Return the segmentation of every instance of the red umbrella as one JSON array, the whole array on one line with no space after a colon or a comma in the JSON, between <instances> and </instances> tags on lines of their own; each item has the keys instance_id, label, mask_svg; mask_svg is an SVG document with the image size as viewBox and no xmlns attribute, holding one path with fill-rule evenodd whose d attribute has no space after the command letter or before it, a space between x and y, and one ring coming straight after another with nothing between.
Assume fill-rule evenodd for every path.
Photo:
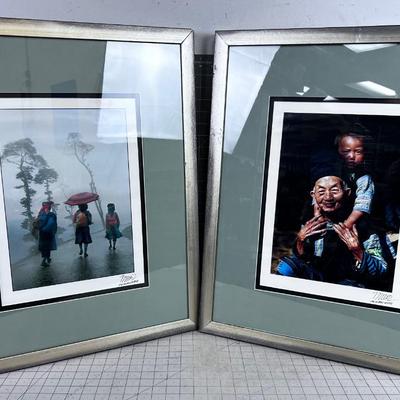
<instances>
[{"instance_id":1,"label":"red umbrella","mask_svg":"<svg viewBox=\"0 0 400 400\"><path fill-rule=\"evenodd\" d=\"M95 201L99 198L99 195L95 193L87 192L82 192L73 195L69 197L69 199L64 203L71 206L89 203Z\"/></svg>"}]
</instances>

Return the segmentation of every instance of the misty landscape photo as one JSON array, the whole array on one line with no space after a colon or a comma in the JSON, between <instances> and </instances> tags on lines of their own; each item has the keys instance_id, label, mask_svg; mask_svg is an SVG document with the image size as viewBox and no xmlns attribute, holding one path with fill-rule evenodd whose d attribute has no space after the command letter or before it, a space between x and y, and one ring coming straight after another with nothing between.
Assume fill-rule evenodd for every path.
<instances>
[{"instance_id":1,"label":"misty landscape photo","mask_svg":"<svg viewBox=\"0 0 400 400\"><path fill-rule=\"evenodd\" d=\"M131 201L127 129L124 109L92 108L21 108L21 109L0 109L0 127L1 169L11 271L12 287L14 291L117 275L134 272ZM51 251L51 262L42 264L42 258L38 248L38 239L32 228L44 202L53 203L52 210L57 217L56 250ZM92 241L85 250L85 257L81 255L79 247L75 242L75 229L73 217L79 207L64 204L70 197L83 192L98 194L98 199L87 204L91 217L90 233ZM112 248L106 237L106 225L105 221L108 203L113 203L119 218L121 235Z\"/></svg>"}]
</instances>

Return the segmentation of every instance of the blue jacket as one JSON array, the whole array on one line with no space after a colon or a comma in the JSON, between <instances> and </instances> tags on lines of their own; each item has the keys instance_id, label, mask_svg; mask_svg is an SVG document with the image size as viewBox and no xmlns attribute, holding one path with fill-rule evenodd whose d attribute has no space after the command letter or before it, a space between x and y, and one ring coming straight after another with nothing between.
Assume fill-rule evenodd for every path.
<instances>
[{"instance_id":1,"label":"blue jacket","mask_svg":"<svg viewBox=\"0 0 400 400\"><path fill-rule=\"evenodd\" d=\"M51 212L48 213L40 212L38 216L39 224L39 249L47 247L51 250L56 250L57 246L55 236L57 229L57 217L55 213Z\"/></svg>"},{"instance_id":2,"label":"blue jacket","mask_svg":"<svg viewBox=\"0 0 400 400\"><path fill-rule=\"evenodd\" d=\"M364 253L361 263L357 265L355 258L345 245L338 237L334 231L329 231L323 236L318 236L315 238L309 238L305 243L304 254L298 255L295 245L292 257L285 257L278 266L277 273L281 275L298 277L301 278L364 287L372 289L381 289L388 284L387 280L390 267L394 267L394 261L396 257L395 250L386 235L380 236L375 233L368 235L360 235L360 239L363 245Z\"/></svg>"}]
</instances>

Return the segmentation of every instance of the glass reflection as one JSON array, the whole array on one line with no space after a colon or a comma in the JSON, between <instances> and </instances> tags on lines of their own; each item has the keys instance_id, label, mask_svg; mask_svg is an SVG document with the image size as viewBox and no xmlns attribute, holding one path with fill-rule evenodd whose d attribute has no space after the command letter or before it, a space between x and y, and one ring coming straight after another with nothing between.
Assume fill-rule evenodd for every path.
<instances>
[{"instance_id":1,"label":"glass reflection","mask_svg":"<svg viewBox=\"0 0 400 400\"><path fill-rule=\"evenodd\" d=\"M280 46L272 57L265 50L276 46L237 46L229 48L229 56L223 164L221 175L220 207L217 244L216 279L214 298L213 321L336 345L381 354L398 356L397 335L399 328L398 318L390 318L361 307L350 307L330 302L319 302L304 298L254 290L255 285L260 216L265 160L269 102L271 97L321 98L327 101L344 98L365 99L388 99L387 93L393 94L392 99L398 97L400 86L398 76L400 65L400 47L396 45L347 45L314 45ZM382 172L388 167L388 183L394 192L389 195L398 200L399 174L398 145L388 146L387 143L397 143L396 123L392 129L393 141L379 142L386 152L393 152L393 158L386 157L387 164L380 166ZM349 83L372 82L396 93L362 92L359 87L350 87ZM264 65L257 76L257 85L252 86L244 79L251 64L250 59L255 66L258 54L260 63ZM280 199L300 198L292 182L288 185L283 185ZM303 147L299 146L286 157L299 166L305 154ZM359 331L361 326L364 330L372 333L359 340L359 336L350 336L345 333ZM287 214L292 212L293 207L290 203L283 212ZM397 209L391 204L391 215L396 218ZM300 140L299 145L309 145L304 140ZM375 341L375 337L384 337L385 340ZM311 132L306 125L303 132ZM297 179L296 185L301 184L301 179ZM389 167L389 161L397 159ZM327 144L332 141L323 137ZM347 330L339 330L342 325Z\"/></svg>"},{"instance_id":2,"label":"glass reflection","mask_svg":"<svg viewBox=\"0 0 400 400\"><path fill-rule=\"evenodd\" d=\"M103 94L109 93L125 95L137 94L140 100L141 134L143 138L182 139L182 115L178 110L182 110L181 84L180 47L176 45L143 43L107 42L105 57L103 84Z\"/></svg>"},{"instance_id":3,"label":"glass reflection","mask_svg":"<svg viewBox=\"0 0 400 400\"><path fill-rule=\"evenodd\" d=\"M266 127L268 99L271 96L296 96L321 97L328 101L338 98L381 97L398 97L399 87L396 71L400 68L399 46L395 44L374 44L271 46L236 46L231 48L229 54L224 149L226 153L233 153L241 135L247 132L246 125L253 126L248 120L254 113L262 127Z\"/></svg>"},{"instance_id":4,"label":"glass reflection","mask_svg":"<svg viewBox=\"0 0 400 400\"><path fill-rule=\"evenodd\" d=\"M257 46L252 48L242 47L232 48L229 57L229 79L227 97L227 103L226 122L225 129L230 134L225 136L224 151L231 154L234 151L236 144L261 87L272 63L275 55L279 49L279 46Z\"/></svg>"}]
</instances>

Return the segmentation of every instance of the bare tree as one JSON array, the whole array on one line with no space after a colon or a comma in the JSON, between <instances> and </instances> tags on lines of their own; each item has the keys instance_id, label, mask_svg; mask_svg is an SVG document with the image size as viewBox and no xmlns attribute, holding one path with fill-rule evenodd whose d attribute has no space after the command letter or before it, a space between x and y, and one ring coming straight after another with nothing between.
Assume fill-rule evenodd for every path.
<instances>
[{"instance_id":1,"label":"bare tree","mask_svg":"<svg viewBox=\"0 0 400 400\"><path fill-rule=\"evenodd\" d=\"M97 194L97 190L94 178L93 172L87 159L87 155L95 148L93 145L86 143L81 140L81 135L76 132L72 132L68 134L67 143L67 147L71 150L73 154L89 175L90 179L89 184L91 193L92 192ZM100 197L99 199L95 201L95 205L100 217L104 229L106 228L102 206Z\"/></svg>"}]
</instances>

